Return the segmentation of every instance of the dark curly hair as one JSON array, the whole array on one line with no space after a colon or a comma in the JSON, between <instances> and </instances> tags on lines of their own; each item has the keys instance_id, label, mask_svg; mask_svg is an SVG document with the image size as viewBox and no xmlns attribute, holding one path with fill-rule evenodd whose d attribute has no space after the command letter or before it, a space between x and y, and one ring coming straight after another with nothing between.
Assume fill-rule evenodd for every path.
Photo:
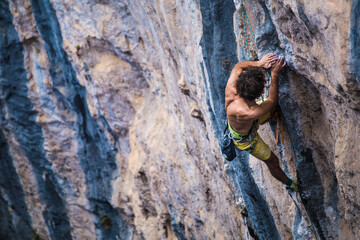
<instances>
[{"instance_id":1,"label":"dark curly hair","mask_svg":"<svg viewBox=\"0 0 360 240\"><path fill-rule=\"evenodd\" d=\"M258 68L252 67L254 68L249 68L243 71L239 76L237 80L236 85L237 92L239 96L245 99L252 101L261 96L264 92L264 88L266 80L264 71L262 68Z\"/></svg>"}]
</instances>

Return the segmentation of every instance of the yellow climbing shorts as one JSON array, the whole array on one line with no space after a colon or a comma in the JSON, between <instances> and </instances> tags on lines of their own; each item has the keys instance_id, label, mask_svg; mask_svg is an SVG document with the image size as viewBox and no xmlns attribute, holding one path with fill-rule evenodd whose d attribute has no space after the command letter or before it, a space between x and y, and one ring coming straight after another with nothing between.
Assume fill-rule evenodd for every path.
<instances>
[{"instance_id":1,"label":"yellow climbing shorts","mask_svg":"<svg viewBox=\"0 0 360 240\"><path fill-rule=\"evenodd\" d=\"M270 111L262 116L258 119L258 122L256 127L255 136L252 143L256 144L254 148L250 153L250 154L259 159L264 161L270 158L271 154L271 151L269 147L262 139L257 132L259 125L261 125L265 123L271 116ZM251 148L251 143L250 141L244 142L237 142L233 140L234 144L238 149L243 150L247 150ZM262 102L257 102L258 105ZM228 128L231 128L230 124ZM242 135L244 134L239 134Z\"/></svg>"}]
</instances>

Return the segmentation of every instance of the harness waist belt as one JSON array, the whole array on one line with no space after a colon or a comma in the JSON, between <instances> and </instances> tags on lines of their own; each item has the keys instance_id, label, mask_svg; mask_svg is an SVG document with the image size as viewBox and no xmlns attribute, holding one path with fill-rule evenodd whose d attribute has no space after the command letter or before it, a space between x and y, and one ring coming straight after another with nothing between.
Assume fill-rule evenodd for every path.
<instances>
[{"instance_id":1,"label":"harness waist belt","mask_svg":"<svg viewBox=\"0 0 360 240\"><path fill-rule=\"evenodd\" d=\"M254 121L252 128L246 133L242 134L240 134L234 131L231 126L228 120L228 125L230 133L232 138L236 140L241 140L239 141L243 140L248 139L249 135L250 135L255 132L256 132L256 122L258 121Z\"/></svg>"}]
</instances>

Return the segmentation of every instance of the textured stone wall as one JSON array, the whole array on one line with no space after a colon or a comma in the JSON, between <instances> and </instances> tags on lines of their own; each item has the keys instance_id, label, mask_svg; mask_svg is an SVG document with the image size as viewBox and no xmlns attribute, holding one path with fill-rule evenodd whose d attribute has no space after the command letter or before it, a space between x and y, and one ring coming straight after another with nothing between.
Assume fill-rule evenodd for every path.
<instances>
[{"instance_id":1,"label":"textured stone wall","mask_svg":"<svg viewBox=\"0 0 360 240\"><path fill-rule=\"evenodd\" d=\"M283 186L271 177L264 164L242 152L232 163L222 161L218 146L226 115L224 111L224 90L228 76L235 63L247 59L240 0L186 1L167 0L135 1L88 0L66 1L62 0L2 0L0 7L0 239L99 239L315 239L311 223L320 239L359 239L360 180L359 173L360 71L360 1L262 0L244 0L245 8L255 35L254 40L245 19L251 60L272 52L283 55L289 65L280 76L280 104L284 124L279 144L275 143L276 122L263 126L259 132L279 157L286 173L298 180L302 189L301 196L307 214L298 211Z\"/></svg>"}]
</instances>

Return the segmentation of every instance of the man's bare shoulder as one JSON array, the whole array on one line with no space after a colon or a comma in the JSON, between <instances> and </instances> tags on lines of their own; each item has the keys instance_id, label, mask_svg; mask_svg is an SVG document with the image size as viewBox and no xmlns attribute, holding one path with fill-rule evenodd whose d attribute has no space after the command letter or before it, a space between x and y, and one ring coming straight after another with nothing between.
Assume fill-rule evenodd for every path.
<instances>
[{"instance_id":1,"label":"man's bare shoulder","mask_svg":"<svg viewBox=\"0 0 360 240\"><path fill-rule=\"evenodd\" d=\"M236 99L235 97L232 102L228 105L227 110L228 115L236 116L238 118L246 117L248 115L249 109L248 105L239 97L237 95Z\"/></svg>"},{"instance_id":2,"label":"man's bare shoulder","mask_svg":"<svg viewBox=\"0 0 360 240\"><path fill-rule=\"evenodd\" d=\"M229 87L234 88L236 84L236 81L241 73L242 73L242 69L240 69L235 66L232 71L228 79L227 84L227 88Z\"/></svg>"},{"instance_id":3,"label":"man's bare shoulder","mask_svg":"<svg viewBox=\"0 0 360 240\"><path fill-rule=\"evenodd\" d=\"M237 118L239 120L250 121L254 120L254 115L260 106L256 103L252 104L247 103L244 99L238 97L235 99L229 104L228 105L226 109L227 115L230 116L230 115Z\"/></svg>"}]
</instances>

